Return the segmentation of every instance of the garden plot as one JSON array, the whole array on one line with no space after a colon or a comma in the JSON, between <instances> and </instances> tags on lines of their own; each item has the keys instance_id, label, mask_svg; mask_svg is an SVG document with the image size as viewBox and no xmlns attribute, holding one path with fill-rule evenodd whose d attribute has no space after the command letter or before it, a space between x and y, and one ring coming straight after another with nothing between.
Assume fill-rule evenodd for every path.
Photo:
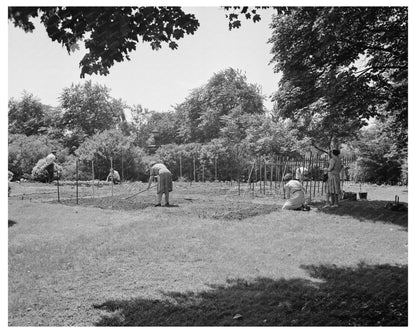
<instances>
[{"instance_id":1,"label":"garden plot","mask_svg":"<svg viewBox=\"0 0 416 333\"><path fill-rule=\"evenodd\" d=\"M111 196L99 198L80 198L77 203L82 206L95 207L103 209L130 211L138 211L149 208L149 209L164 210L169 209L171 215L181 215L194 216L200 218L209 218L229 220L241 220L249 217L266 214L279 210L283 206L276 203L260 203L248 200L239 200L235 198L230 199L223 196L216 196L215 199L205 198L199 195L191 197L176 196L172 199L170 207L154 207L156 195L144 195L126 199L124 195ZM61 200L62 204L73 206L77 204L75 199Z\"/></svg>"},{"instance_id":2,"label":"garden plot","mask_svg":"<svg viewBox=\"0 0 416 333\"><path fill-rule=\"evenodd\" d=\"M249 196L239 196L235 194L232 186L221 184L195 184L191 185L184 183L175 183L173 192L171 194L170 201L171 207L164 207L164 198L162 201L162 207L154 207L157 197L154 188L147 191L143 192L144 186L137 188L135 192L127 191L127 187L117 187L117 191L113 195L107 191L105 196L92 198L91 196L78 198L78 205L105 209L127 211L140 211L146 209L162 210L165 211L169 208L169 212L172 216L181 215L193 216L200 218L208 218L230 220L241 220L249 217L266 214L281 209L283 201L279 202L274 198L252 198ZM71 197L60 201L63 204L72 206L77 204L76 198Z\"/></svg>"}]
</instances>

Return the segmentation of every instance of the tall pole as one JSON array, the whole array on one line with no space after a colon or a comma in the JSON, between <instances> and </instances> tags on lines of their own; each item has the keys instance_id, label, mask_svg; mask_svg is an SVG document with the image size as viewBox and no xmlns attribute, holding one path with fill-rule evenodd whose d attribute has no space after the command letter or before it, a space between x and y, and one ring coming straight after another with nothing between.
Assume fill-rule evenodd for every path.
<instances>
[{"instance_id":1,"label":"tall pole","mask_svg":"<svg viewBox=\"0 0 416 333\"><path fill-rule=\"evenodd\" d=\"M313 197L315 197L316 185L316 174L317 170L318 170L320 169L316 166L319 164L318 161L318 153L316 156L316 161L314 169L314 181L313 179L314 184ZM319 190L318 191L319 193Z\"/></svg>"},{"instance_id":2,"label":"tall pole","mask_svg":"<svg viewBox=\"0 0 416 333\"><path fill-rule=\"evenodd\" d=\"M59 185L59 174L58 172L57 183L57 190L58 202L60 202L60 198Z\"/></svg>"},{"instance_id":3,"label":"tall pole","mask_svg":"<svg viewBox=\"0 0 416 333\"><path fill-rule=\"evenodd\" d=\"M205 163L203 163L202 166L202 181L205 182Z\"/></svg>"},{"instance_id":4,"label":"tall pole","mask_svg":"<svg viewBox=\"0 0 416 333\"><path fill-rule=\"evenodd\" d=\"M215 177L215 181L218 181L217 166L217 155L215 155L214 158L214 167L215 171L214 169Z\"/></svg>"},{"instance_id":5,"label":"tall pole","mask_svg":"<svg viewBox=\"0 0 416 333\"><path fill-rule=\"evenodd\" d=\"M113 162L113 160L111 156L110 159L110 165L112 172L111 190L111 194L113 198L113 193L114 177Z\"/></svg>"},{"instance_id":6,"label":"tall pole","mask_svg":"<svg viewBox=\"0 0 416 333\"><path fill-rule=\"evenodd\" d=\"M79 173L78 175L79 163L79 159L77 156L76 161L76 203L78 206L78 177Z\"/></svg>"},{"instance_id":7,"label":"tall pole","mask_svg":"<svg viewBox=\"0 0 416 333\"><path fill-rule=\"evenodd\" d=\"M262 172L261 157L258 158L259 164L258 163L259 167L259 183L260 189L259 187L260 193L261 195L262 191Z\"/></svg>"},{"instance_id":8,"label":"tall pole","mask_svg":"<svg viewBox=\"0 0 416 333\"><path fill-rule=\"evenodd\" d=\"M95 198L95 194L94 181L95 177L94 172L94 160L91 161L92 163L91 162L92 166L92 185L93 195L93 199Z\"/></svg>"},{"instance_id":9,"label":"tall pole","mask_svg":"<svg viewBox=\"0 0 416 333\"><path fill-rule=\"evenodd\" d=\"M267 180L267 168L266 157L264 157L264 180L263 193L266 194L266 188L267 184L266 186Z\"/></svg>"},{"instance_id":10,"label":"tall pole","mask_svg":"<svg viewBox=\"0 0 416 333\"><path fill-rule=\"evenodd\" d=\"M182 154L180 153L179 157L180 171L180 175L181 181L183 177L182 170Z\"/></svg>"},{"instance_id":11,"label":"tall pole","mask_svg":"<svg viewBox=\"0 0 416 333\"><path fill-rule=\"evenodd\" d=\"M193 174L194 182L196 182L196 165L195 156L193 156Z\"/></svg>"},{"instance_id":12,"label":"tall pole","mask_svg":"<svg viewBox=\"0 0 416 333\"><path fill-rule=\"evenodd\" d=\"M124 173L123 158L123 150L121 147L121 182L125 181L124 180Z\"/></svg>"}]
</instances>

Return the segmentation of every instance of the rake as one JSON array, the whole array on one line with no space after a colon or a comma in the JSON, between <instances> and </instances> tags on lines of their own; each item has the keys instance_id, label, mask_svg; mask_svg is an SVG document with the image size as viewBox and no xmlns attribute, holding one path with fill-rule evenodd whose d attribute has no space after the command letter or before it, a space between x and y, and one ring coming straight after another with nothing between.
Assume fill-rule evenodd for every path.
<instances>
[{"instance_id":1,"label":"rake","mask_svg":"<svg viewBox=\"0 0 416 333\"><path fill-rule=\"evenodd\" d=\"M132 195L122 199L122 200L126 200L134 197L139 194L143 193L151 189L152 188L153 188L157 185L153 185L155 186L151 186L150 188L147 188Z\"/></svg>"}]
</instances>

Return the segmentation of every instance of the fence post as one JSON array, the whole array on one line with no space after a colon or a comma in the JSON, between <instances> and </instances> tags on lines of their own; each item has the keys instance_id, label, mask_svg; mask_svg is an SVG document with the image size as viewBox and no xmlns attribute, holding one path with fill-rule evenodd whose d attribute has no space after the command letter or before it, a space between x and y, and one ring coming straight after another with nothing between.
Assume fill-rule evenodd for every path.
<instances>
[{"instance_id":1,"label":"fence post","mask_svg":"<svg viewBox=\"0 0 416 333\"><path fill-rule=\"evenodd\" d=\"M120 182L123 182L124 180L124 173L123 158L123 150L121 147L121 178Z\"/></svg>"},{"instance_id":2,"label":"fence post","mask_svg":"<svg viewBox=\"0 0 416 333\"><path fill-rule=\"evenodd\" d=\"M195 183L196 181L196 165L195 156L193 156L193 177Z\"/></svg>"},{"instance_id":3,"label":"fence post","mask_svg":"<svg viewBox=\"0 0 416 333\"><path fill-rule=\"evenodd\" d=\"M79 159L77 156L76 161L76 203L78 206L78 175L79 163Z\"/></svg>"},{"instance_id":4,"label":"fence post","mask_svg":"<svg viewBox=\"0 0 416 333\"><path fill-rule=\"evenodd\" d=\"M262 192L262 172L261 157L258 158L259 164L259 185L260 195Z\"/></svg>"},{"instance_id":5,"label":"fence post","mask_svg":"<svg viewBox=\"0 0 416 333\"><path fill-rule=\"evenodd\" d=\"M110 165L112 172L111 188L111 194L113 200L113 194L114 178L113 162L113 160L111 156L110 159Z\"/></svg>"},{"instance_id":6,"label":"fence post","mask_svg":"<svg viewBox=\"0 0 416 333\"><path fill-rule=\"evenodd\" d=\"M60 198L59 185L59 173L58 171L57 184L57 190L58 202L60 202Z\"/></svg>"},{"instance_id":7,"label":"fence post","mask_svg":"<svg viewBox=\"0 0 416 333\"><path fill-rule=\"evenodd\" d=\"M182 171L182 155L180 152L179 159L180 173L180 175L181 181L183 176Z\"/></svg>"},{"instance_id":8,"label":"fence post","mask_svg":"<svg viewBox=\"0 0 416 333\"><path fill-rule=\"evenodd\" d=\"M202 166L202 182L205 183L205 163L203 163Z\"/></svg>"},{"instance_id":9,"label":"fence post","mask_svg":"<svg viewBox=\"0 0 416 333\"><path fill-rule=\"evenodd\" d=\"M92 185L93 197L93 201L95 197L94 178L95 180L94 169L94 160L91 161L92 163L91 162L92 166Z\"/></svg>"},{"instance_id":10,"label":"fence post","mask_svg":"<svg viewBox=\"0 0 416 333\"><path fill-rule=\"evenodd\" d=\"M267 176L267 168L266 157L264 157L264 180L263 193L266 194L266 190Z\"/></svg>"},{"instance_id":11,"label":"fence post","mask_svg":"<svg viewBox=\"0 0 416 333\"><path fill-rule=\"evenodd\" d=\"M218 181L217 165L217 155L215 155L214 158L214 169L215 177L215 181Z\"/></svg>"},{"instance_id":12,"label":"fence post","mask_svg":"<svg viewBox=\"0 0 416 333\"><path fill-rule=\"evenodd\" d=\"M318 169L319 171L319 168L315 167L317 166L316 164L319 164L318 158L319 158L317 153L316 158L316 162L315 166L314 170L314 180L313 178L314 185L313 196L315 199L316 179L316 173Z\"/></svg>"}]
</instances>

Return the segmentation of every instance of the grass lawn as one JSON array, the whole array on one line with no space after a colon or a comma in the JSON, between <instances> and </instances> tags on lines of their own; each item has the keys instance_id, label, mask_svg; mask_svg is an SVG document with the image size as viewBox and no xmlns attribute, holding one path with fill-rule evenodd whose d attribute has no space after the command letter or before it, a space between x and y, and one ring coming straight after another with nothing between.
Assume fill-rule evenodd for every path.
<instances>
[{"instance_id":1,"label":"grass lawn","mask_svg":"<svg viewBox=\"0 0 416 333\"><path fill-rule=\"evenodd\" d=\"M57 203L54 185L13 184L9 205L9 238L8 314L9 326L252 326L404 326L408 324L408 280L407 276L408 253L407 212L393 212L383 207L398 194L402 202L407 202L407 191L401 187L367 186L369 201L343 201L340 208L322 210L318 198L312 203L313 209L308 212L280 211L284 200L275 196L236 196L235 191L221 184L175 184L171 199L172 207L151 207L157 198L154 192L145 192L127 200L121 200L143 188L144 184L100 188L90 197L91 188L80 188L83 198L75 205L72 187L61 187L61 203ZM355 190L354 184L347 190Z\"/></svg>"}]
</instances>

